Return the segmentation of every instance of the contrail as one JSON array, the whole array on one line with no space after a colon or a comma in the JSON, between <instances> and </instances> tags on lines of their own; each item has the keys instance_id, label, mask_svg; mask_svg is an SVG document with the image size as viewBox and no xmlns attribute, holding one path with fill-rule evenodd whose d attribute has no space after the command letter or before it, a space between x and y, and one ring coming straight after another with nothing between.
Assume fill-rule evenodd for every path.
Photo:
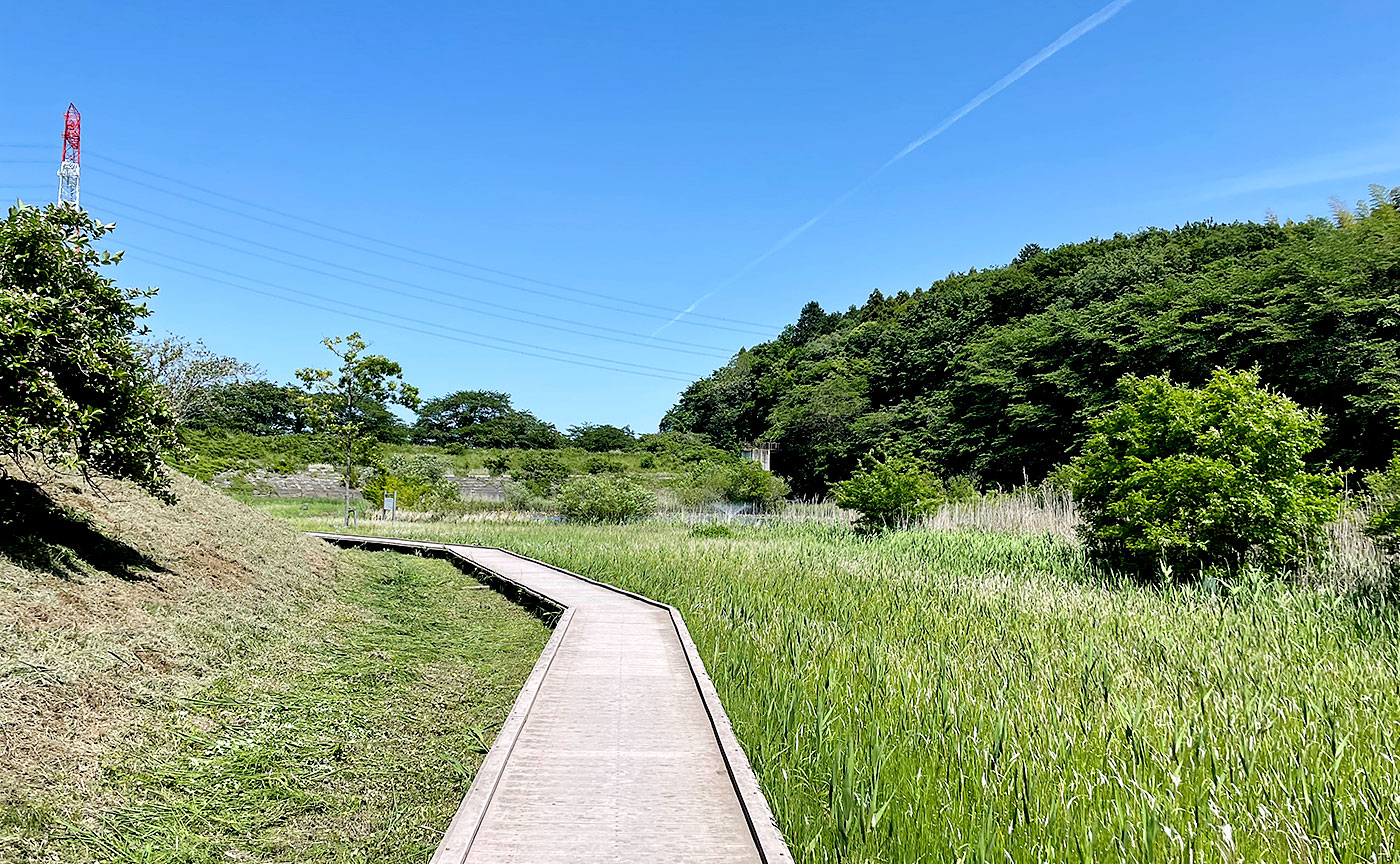
<instances>
[{"instance_id":1,"label":"contrail","mask_svg":"<svg viewBox=\"0 0 1400 864\"><path fill-rule=\"evenodd\" d=\"M652 334L654 336L678 321L703 301L731 283L799 237L889 168L946 131L984 103L1010 86L1060 51L1109 20L1133 0L1115 0L1080 22L962 106L922 136L916 139L810 219L785 235L764 252Z\"/></svg>"}]
</instances>

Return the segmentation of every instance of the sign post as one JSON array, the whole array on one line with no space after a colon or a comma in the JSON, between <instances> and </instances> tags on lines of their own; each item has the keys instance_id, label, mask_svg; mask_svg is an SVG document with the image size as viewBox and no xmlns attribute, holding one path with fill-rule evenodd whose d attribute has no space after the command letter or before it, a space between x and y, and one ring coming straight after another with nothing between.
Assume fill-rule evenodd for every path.
<instances>
[{"instance_id":1,"label":"sign post","mask_svg":"<svg viewBox=\"0 0 1400 864\"><path fill-rule=\"evenodd\" d=\"M386 492L384 496L383 509L389 517L391 521L395 521L396 511L396 507L397 491L392 492Z\"/></svg>"}]
</instances>

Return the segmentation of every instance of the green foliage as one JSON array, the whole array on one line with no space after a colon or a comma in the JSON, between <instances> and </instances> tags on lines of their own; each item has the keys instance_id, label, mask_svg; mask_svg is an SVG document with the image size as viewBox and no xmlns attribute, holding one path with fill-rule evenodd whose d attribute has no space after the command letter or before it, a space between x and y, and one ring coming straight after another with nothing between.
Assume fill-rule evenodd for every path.
<instances>
[{"instance_id":1,"label":"green foliage","mask_svg":"<svg viewBox=\"0 0 1400 864\"><path fill-rule=\"evenodd\" d=\"M247 471L259 468L287 475L303 470L311 463L334 463L338 456L335 442L324 436L309 434L262 436L220 429L208 430L178 427L176 435L183 446L167 456L168 464L179 471L205 481L224 471Z\"/></svg>"},{"instance_id":2,"label":"green foliage","mask_svg":"<svg viewBox=\"0 0 1400 864\"><path fill-rule=\"evenodd\" d=\"M560 487L558 494L558 508L561 515L571 521L617 523L632 521L652 515L656 509L655 494L648 489L625 478L598 474L592 474L571 478Z\"/></svg>"},{"instance_id":3,"label":"green foliage","mask_svg":"<svg viewBox=\"0 0 1400 864\"><path fill-rule=\"evenodd\" d=\"M1121 376L1169 373L1174 381L1199 386L1218 368L1253 368L1304 406L1330 417L1320 456L1363 471L1380 469L1400 443L1400 294L1400 219L1389 189L1376 189L1372 204L1342 226L1322 219L1280 225L1201 222L1045 249L1029 246L1008 266L951 275L921 290L889 297L874 292L863 306L828 314L812 303L781 337L739 353L729 364L688 387L660 425L664 433L700 433L723 448L758 439L777 441L774 466L801 495L819 494L849 475L865 452L895 445L930 461L941 476L972 472L995 487L1037 481L1072 457L1087 438L1089 421L1114 402Z\"/></svg>"},{"instance_id":4,"label":"green foliage","mask_svg":"<svg viewBox=\"0 0 1400 864\"><path fill-rule=\"evenodd\" d=\"M429 454L394 454L371 470L366 476L363 491L364 496L374 507L382 507L386 493L395 493L397 509L420 511L459 511L463 503L458 485L446 477L452 466L446 459Z\"/></svg>"},{"instance_id":5,"label":"green foliage","mask_svg":"<svg viewBox=\"0 0 1400 864\"><path fill-rule=\"evenodd\" d=\"M538 496L547 496L552 494L569 475L568 468L558 454L550 451L522 451L516 455L512 461L512 479L532 494Z\"/></svg>"},{"instance_id":6,"label":"green foliage","mask_svg":"<svg viewBox=\"0 0 1400 864\"><path fill-rule=\"evenodd\" d=\"M1320 536L1324 524L1336 515L1338 476L1310 472L1306 457L1322 445L1322 416L1262 387L1257 372L1216 371L1202 389L1177 386L1162 377L1123 380L1124 400L1091 423L1091 435L1075 465L1081 474L1074 488L1085 520L1084 535L1093 556L1113 568L1147 575L1165 566L1181 577L1192 577L1206 568L1238 568L1249 562L1274 567L1294 566Z\"/></svg>"},{"instance_id":7,"label":"green foliage","mask_svg":"<svg viewBox=\"0 0 1400 864\"><path fill-rule=\"evenodd\" d=\"M158 339L148 339L137 344L138 351L150 375L164 391L172 412L178 423L185 424L192 414L204 408L208 394L216 387L242 384L261 378L261 373L256 366L242 362L232 357L220 355L210 349L201 341L192 341L172 334Z\"/></svg>"},{"instance_id":8,"label":"green foliage","mask_svg":"<svg viewBox=\"0 0 1400 864\"><path fill-rule=\"evenodd\" d=\"M202 389L199 399L189 406L180 421L183 428L204 430L224 430L266 436L301 433L307 431L308 426L299 388L266 381L215 384Z\"/></svg>"},{"instance_id":9,"label":"green foliage","mask_svg":"<svg viewBox=\"0 0 1400 864\"><path fill-rule=\"evenodd\" d=\"M780 478L765 470L757 463L745 459L719 467L718 475L720 483L719 488L724 499L732 503L748 504L767 509L779 505L790 491L788 485Z\"/></svg>"},{"instance_id":10,"label":"green foliage","mask_svg":"<svg viewBox=\"0 0 1400 864\"><path fill-rule=\"evenodd\" d=\"M570 427L568 431L569 442L575 446L597 453L631 449L636 443L636 436L629 427L620 427L604 424L586 424Z\"/></svg>"},{"instance_id":11,"label":"green foliage","mask_svg":"<svg viewBox=\"0 0 1400 864\"><path fill-rule=\"evenodd\" d=\"M73 207L51 205L43 209L15 205L0 224L0 448L6 455L50 461L73 460L79 469L134 481L151 492L169 498L169 481L162 470L161 453L176 445L173 417L161 387L151 379L130 339L149 312L140 300L155 292L122 289L97 269L120 262L121 253L98 252L93 244L113 229Z\"/></svg>"},{"instance_id":12,"label":"green foliage","mask_svg":"<svg viewBox=\"0 0 1400 864\"><path fill-rule=\"evenodd\" d=\"M660 464L672 468L679 468L706 461L719 462L735 459L735 455L713 446L704 435L671 431L641 436L638 441L639 448L652 457L652 465Z\"/></svg>"},{"instance_id":13,"label":"green foliage","mask_svg":"<svg viewBox=\"0 0 1400 864\"><path fill-rule=\"evenodd\" d=\"M499 477L509 473L511 469L511 463L510 458L503 453L496 453L485 458L483 467L487 470L491 477Z\"/></svg>"},{"instance_id":14,"label":"green foliage","mask_svg":"<svg viewBox=\"0 0 1400 864\"><path fill-rule=\"evenodd\" d=\"M859 524L866 529L889 528L934 511L945 499L944 485L928 466L915 458L903 455L870 456L850 479L837 484L834 488L836 502L839 506L861 513Z\"/></svg>"},{"instance_id":15,"label":"green foliage","mask_svg":"<svg viewBox=\"0 0 1400 864\"><path fill-rule=\"evenodd\" d=\"M585 472L591 474L625 474L627 469L626 465L619 461L602 455L591 455L584 462Z\"/></svg>"},{"instance_id":16,"label":"green foliage","mask_svg":"<svg viewBox=\"0 0 1400 864\"><path fill-rule=\"evenodd\" d=\"M343 459L347 510L356 456L365 459L374 454L375 429L383 424L376 410L388 415L385 403L391 402L413 409L419 407L417 389L403 382L401 365L380 355L366 354L367 344L357 332L345 337L326 338L322 343L341 361L338 370L303 368L295 373L307 391L302 403L310 425L314 430L335 440Z\"/></svg>"},{"instance_id":17,"label":"green foliage","mask_svg":"<svg viewBox=\"0 0 1400 864\"><path fill-rule=\"evenodd\" d=\"M1384 472L1376 472L1367 477L1367 487L1372 497L1372 512L1367 523L1367 532L1386 551L1393 554L1400 553L1400 453L1396 453Z\"/></svg>"},{"instance_id":18,"label":"green foliage","mask_svg":"<svg viewBox=\"0 0 1400 864\"><path fill-rule=\"evenodd\" d=\"M1226 596L1206 585L1147 586L1103 579L1077 546L1036 536L976 531L893 531L862 539L824 526L775 524L742 528L733 542L700 540L685 526L652 521L619 526L528 522L404 526L415 539L500 546L674 605L681 611L795 859L802 864L897 862L1186 862L1204 864L1392 861L1400 815L1400 769L1393 755L1400 718L1400 618L1393 607L1358 606L1325 589L1272 582Z\"/></svg>"},{"instance_id":19,"label":"green foliage","mask_svg":"<svg viewBox=\"0 0 1400 864\"><path fill-rule=\"evenodd\" d=\"M467 391L463 390L430 400L423 405L412 431L413 443L443 446L450 445L478 448L552 449L561 445L562 438L555 427L540 420L531 413L513 408L509 394L493 391Z\"/></svg>"}]
</instances>

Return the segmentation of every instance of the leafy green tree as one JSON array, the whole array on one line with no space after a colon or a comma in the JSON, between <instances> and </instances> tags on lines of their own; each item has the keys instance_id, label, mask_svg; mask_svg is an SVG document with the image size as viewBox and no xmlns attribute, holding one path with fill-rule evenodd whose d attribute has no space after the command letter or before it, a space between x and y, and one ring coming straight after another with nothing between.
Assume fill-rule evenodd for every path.
<instances>
[{"instance_id":1,"label":"leafy green tree","mask_svg":"<svg viewBox=\"0 0 1400 864\"><path fill-rule=\"evenodd\" d=\"M859 526L868 530L893 527L936 510L944 500L943 482L921 460L905 455L869 456L850 478L837 484L834 489L837 505L860 513Z\"/></svg>"},{"instance_id":2,"label":"leafy green tree","mask_svg":"<svg viewBox=\"0 0 1400 864\"><path fill-rule=\"evenodd\" d=\"M1081 449L1093 419L1116 402L1120 377L1168 374L1179 383L1202 386L1216 368L1254 368L1304 406L1329 417L1319 457L1367 472L1383 467L1400 444L1400 274L1394 262L1400 238L1396 190L1378 186L1342 225L1323 218L1280 224L1194 222L1169 230L1151 229L1047 249L1029 246L1005 267L951 274L909 294L878 295L844 312L826 313L810 304L778 339L739 352L730 363L687 388L660 424L666 434L700 434L724 449L759 438L780 444L774 464L800 495L816 494L850 475L862 454L883 446L919 454L943 476L974 474L993 486L1038 481Z\"/></svg>"},{"instance_id":3,"label":"leafy green tree","mask_svg":"<svg viewBox=\"0 0 1400 864\"><path fill-rule=\"evenodd\" d=\"M212 351L201 341L192 341L169 333L164 338L143 340L136 345L151 377L165 390L168 403L178 423L184 424L190 416L205 406L213 388L223 385L236 385L262 378L257 366Z\"/></svg>"},{"instance_id":4,"label":"leafy green tree","mask_svg":"<svg viewBox=\"0 0 1400 864\"><path fill-rule=\"evenodd\" d=\"M417 389L403 382L401 365L380 355L366 354L367 344L357 331L346 337L334 337L323 340L323 344L341 362L338 370L303 368L295 373L307 391L303 404L312 428L336 441L345 459L345 524L348 525L356 453L363 458L371 456L376 439L371 435L373 415L370 407L390 402L412 409L418 406Z\"/></svg>"},{"instance_id":5,"label":"leafy green tree","mask_svg":"<svg viewBox=\"0 0 1400 864\"><path fill-rule=\"evenodd\" d=\"M163 389L150 377L131 338L149 312L140 300L156 292L121 289L98 269L121 261L121 253L98 252L93 245L114 228L75 208L14 206L0 225L0 446L10 458L72 463L92 482L91 471L129 480L172 501L161 460L162 452L175 446L174 420Z\"/></svg>"},{"instance_id":6,"label":"leafy green tree","mask_svg":"<svg viewBox=\"0 0 1400 864\"><path fill-rule=\"evenodd\" d=\"M512 479L536 496L546 496L552 494L569 475L569 471L559 454L549 451L524 451L516 455L512 461Z\"/></svg>"},{"instance_id":7,"label":"leafy green tree","mask_svg":"<svg viewBox=\"0 0 1400 864\"><path fill-rule=\"evenodd\" d=\"M1375 539L1377 543L1389 553L1400 553L1400 452L1392 458L1385 471L1373 473L1367 477L1367 486L1372 498L1372 511L1367 524L1367 533Z\"/></svg>"},{"instance_id":8,"label":"leafy green tree","mask_svg":"<svg viewBox=\"0 0 1400 864\"><path fill-rule=\"evenodd\" d=\"M1178 387L1164 377L1123 379L1123 400L1091 423L1091 435L1075 465L1078 472L1075 488L1085 522L1083 533L1092 555L1112 568L1147 575L1166 567L1184 579L1210 568L1234 569L1252 561L1270 567L1292 566L1318 541L1325 523L1337 514L1339 476L1311 470L1306 458L1323 444L1323 417L1262 386L1257 372L1217 370L1203 388Z\"/></svg>"},{"instance_id":9,"label":"leafy green tree","mask_svg":"<svg viewBox=\"0 0 1400 864\"><path fill-rule=\"evenodd\" d=\"M636 436L629 427L620 427L604 424L595 425L586 423L568 428L568 438L571 444L592 452L606 452L631 449L636 444Z\"/></svg>"},{"instance_id":10,"label":"leafy green tree","mask_svg":"<svg viewBox=\"0 0 1400 864\"><path fill-rule=\"evenodd\" d=\"M207 388L182 419L181 426L191 429L208 430L224 430L266 436L303 433L308 428L301 391L297 388L266 381L250 381L242 383L217 384Z\"/></svg>"},{"instance_id":11,"label":"leafy green tree","mask_svg":"<svg viewBox=\"0 0 1400 864\"><path fill-rule=\"evenodd\" d=\"M558 506L561 515L572 521L622 523L644 518L653 514L656 508L655 494L648 489L623 477L600 474L590 474L571 478L560 487L558 494Z\"/></svg>"},{"instance_id":12,"label":"leafy green tree","mask_svg":"<svg viewBox=\"0 0 1400 864\"><path fill-rule=\"evenodd\" d=\"M476 448L554 449L560 445L561 437L555 427L539 419L529 412L515 409L508 394L494 391L472 391L462 390L425 402L411 433L414 443L443 446L452 444Z\"/></svg>"}]
</instances>

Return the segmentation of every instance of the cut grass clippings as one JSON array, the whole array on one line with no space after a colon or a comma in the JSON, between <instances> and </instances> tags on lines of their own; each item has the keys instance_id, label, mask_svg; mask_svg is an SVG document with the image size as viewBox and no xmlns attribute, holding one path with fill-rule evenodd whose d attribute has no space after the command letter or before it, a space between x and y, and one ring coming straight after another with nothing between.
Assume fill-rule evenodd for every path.
<instances>
[{"instance_id":1,"label":"cut grass clippings","mask_svg":"<svg viewBox=\"0 0 1400 864\"><path fill-rule=\"evenodd\" d=\"M399 554L346 552L333 603L307 608L270 635L261 651L171 707L163 725L146 730L143 744L109 754L104 761L103 796L109 805L89 810L53 844L65 859L144 862L318 861L422 862L431 854L548 636L542 624L492 592L471 590L479 584L446 562Z\"/></svg>"}]
</instances>

